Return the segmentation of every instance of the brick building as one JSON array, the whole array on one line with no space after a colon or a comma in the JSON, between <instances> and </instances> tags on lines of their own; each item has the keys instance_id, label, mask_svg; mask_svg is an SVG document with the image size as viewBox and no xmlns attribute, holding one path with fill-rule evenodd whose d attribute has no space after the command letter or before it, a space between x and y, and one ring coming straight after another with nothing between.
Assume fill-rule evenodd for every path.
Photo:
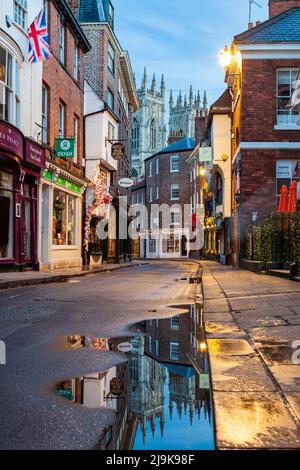
<instances>
[{"instance_id":1,"label":"brick building","mask_svg":"<svg viewBox=\"0 0 300 470\"><path fill-rule=\"evenodd\" d=\"M232 229L233 243L233 265L239 265L245 253L245 235L251 225L277 209L282 185L290 186L293 179L300 182L300 128L297 123L298 119L297 113L291 109L290 104L293 86L299 68L300 58L299 48L300 44L300 1L280 1L270 0L269 5L270 19L254 27L250 24L250 29L234 38L230 52L230 59L226 67L226 81L233 95L232 143L233 200L233 225Z\"/></svg>"},{"instance_id":2,"label":"brick building","mask_svg":"<svg viewBox=\"0 0 300 470\"><path fill-rule=\"evenodd\" d=\"M145 160L145 203L148 213L148 229L145 233L145 245L144 249L147 258L187 258L189 255L189 245L190 231L189 222L191 217L191 213L185 214L184 211L190 209L184 206L190 205L189 167L187 161L195 147L195 140L191 138L185 138L168 146L156 154ZM170 218L164 222L162 214L157 211L157 206L165 205L171 209Z\"/></svg>"},{"instance_id":3,"label":"brick building","mask_svg":"<svg viewBox=\"0 0 300 470\"><path fill-rule=\"evenodd\" d=\"M132 114L138 109L139 103L132 69L128 53L122 49L114 30L114 8L112 2L108 0L81 0L77 9L77 18L92 47L90 51L84 57L84 77L89 89L86 94L95 94L105 104L98 107L98 114L101 110L103 117L102 128L98 127L98 133L94 135L95 140L98 139L98 146L100 150L92 162L90 155L86 156L90 161L87 166L90 175L92 167L100 163L100 170L107 175L107 184L113 197L113 205L119 219L119 196L126 196L128 191L117 183L120 179L131 177L132 127ZM94 245L105 254L103 258L116 261L123 259L125 255L131 253L131 244L129 240L121 240L117 233L118 242L112 237L108 237L108 246L95 236ZM111 156L112 145L116 142L122 142L125 148L125 155L119 160L113 160ZM92 225L97 225L98 216L95 215ZM94 110L93 120L96 119L97 110Z\"/></svg>"},{"instance_id":4,"label":"brick building","mask_svg":"<svg viewBox=\"0 0 300 470\"><path fill-rule=\"evenodd\" d=\"M82 200L85 189L86 181L84 177L83 122L83 57L90 49L90 45L66 0L47 0L45 6L47 15L50 44L52 55L43 65L42 114L41 136L42 142L47 149L46 167L39 191L40 206L39 211L40 226L39 231L39 256L41 269L53 268L80 267L82 263ZM58 150L57 143L58 138L62 139L60 142L67 146L75 144L72 158L58 158L57 154Z\"/></svg>"}]
</instances>

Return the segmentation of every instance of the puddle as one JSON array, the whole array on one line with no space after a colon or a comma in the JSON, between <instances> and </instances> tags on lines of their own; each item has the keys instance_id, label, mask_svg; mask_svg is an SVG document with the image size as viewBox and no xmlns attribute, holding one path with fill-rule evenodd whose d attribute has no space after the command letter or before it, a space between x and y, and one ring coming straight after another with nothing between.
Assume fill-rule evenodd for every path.
<instances>
[{"instance_id":1,"label":"puddle","mask_svg":"<svg viewBox=\"0 0 300 470\"><path fill-rule=\"evenodd\" d=\"M170 319L153 320L140 323L134 327L135 336L130 338L113 339L76 336L69 336L64 339L66 348L81 348L86 347L104 350L115 350L125 352L127 361L105 371L99 371L83 377L72 378L56 385L56 394L74 403L90 408L108 408L116 411L116 419L113 425L106 429L97 448L113 450L214 450L214 433L207 349L202 326L202 310L200 304L190 306L189 313L178 315Z\"/></svg>"}]
</instances>

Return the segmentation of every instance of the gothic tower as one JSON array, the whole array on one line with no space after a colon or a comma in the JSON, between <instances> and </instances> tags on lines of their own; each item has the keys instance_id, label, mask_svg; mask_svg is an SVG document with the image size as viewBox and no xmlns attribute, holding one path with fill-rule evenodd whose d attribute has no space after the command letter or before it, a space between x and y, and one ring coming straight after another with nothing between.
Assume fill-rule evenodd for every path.
<instances>
[{"instance_id":1,"label":"gothic tower","mask_svg":"<svg viewBox=\"0 0 300 470\"><path fill-rule=\"evenodd\" d=\"M191 84L189 91L189 95L183 97L181 91L180 91L175 104L173 92L170 93L169 110L170 114L169 121L169 143L179 140L185 137L190 137L195 138L195 120L197 113L206 110L208 105L206 91L204 93L202 103L201 101L200 92L194 95L193 89Z\"/></svg>"},{"instance_id":2,"label":"gothic tower","mask_svg":"<svg viewBox=\"0 0 300 470\"><path fill-rule=\"evenodd\" d=\"M159 87L157 85L155 74L153 76L150 88L149 85L147 73L145 66L141 87L137 90L140 103L140 107L133 117L132 153L132 161L133 175L140 178L144 173L144 160L164 148L166 144L165 106L165 101L166 87L163 75Z\"/></svg>"}]
</instances>

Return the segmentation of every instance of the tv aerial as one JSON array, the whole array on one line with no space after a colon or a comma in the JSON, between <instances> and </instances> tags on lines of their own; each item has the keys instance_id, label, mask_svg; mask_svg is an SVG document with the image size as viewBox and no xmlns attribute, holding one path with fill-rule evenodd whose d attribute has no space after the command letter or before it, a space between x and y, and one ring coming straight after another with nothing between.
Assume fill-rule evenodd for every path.
<instances>
[{"instance_id":1,"label":"tv aerial","mask_svg":"<svg viewBox=\"0 0 300 470\"><path fill-rule=\"evenodd\" d=\"M251 23L252 17L252 10L253 4L259 7L259 8L263 8L262 7L258 2L255 1L257 0L248 0L249 2L249 23Z\"/></svg>"}]
</instances>

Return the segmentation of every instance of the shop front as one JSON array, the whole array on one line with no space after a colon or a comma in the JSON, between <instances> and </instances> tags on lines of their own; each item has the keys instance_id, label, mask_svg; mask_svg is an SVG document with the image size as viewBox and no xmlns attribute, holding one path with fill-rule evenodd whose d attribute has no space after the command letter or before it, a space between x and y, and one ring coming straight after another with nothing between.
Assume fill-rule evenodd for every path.
<instances>
[{"instance_id":1,"label":"shop front","mask_svg":"<svg viewBox=\"0 0 300 470\"><path fill-rule=\"evenodd\" d=\"M82 199L85 188L85 180L76 176L61 168L52 162L46 161L46 166L40 186L39 190L41 203L39 209L40 220L39 229L39 238L40 270L56 269L77 268L82 268Z\"/></svg>"},{"instance_id":2,"label":"shop front","mask_svg":"<svg viewBox=\"0 0 300 470\"><path fill-rule=\"evenodd\" d=\"M45 153L43 148L35 142L24 137L22 133L15 127L1 121L0 126L0 219L1 223L0 238L0 270L18 270L22 271L27 268L38 269L37 244L37 200L38 184L41 177L41 172L45 164Z\"/></svg>"}]
</instances>

